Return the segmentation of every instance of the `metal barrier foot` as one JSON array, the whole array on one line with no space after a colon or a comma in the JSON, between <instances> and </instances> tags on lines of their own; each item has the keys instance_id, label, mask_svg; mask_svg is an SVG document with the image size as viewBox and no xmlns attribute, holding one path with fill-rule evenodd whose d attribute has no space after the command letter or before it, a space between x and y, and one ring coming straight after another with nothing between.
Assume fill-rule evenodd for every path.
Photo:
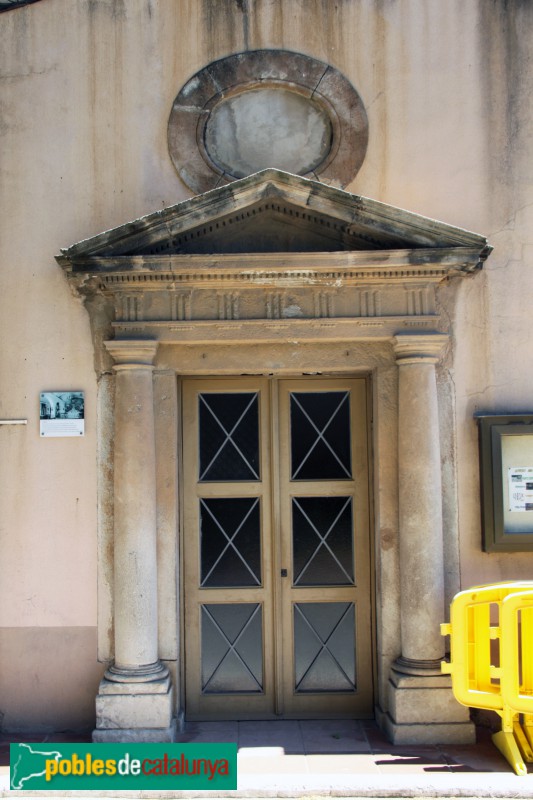
<instances>
[{"instance_id":1,"label":"metal barrier foot","mask_svg":"<svg viewBox=\"0 0 533 800\"><path fill-rule=\"evenodd\" d=\"M513 731L515 739L525 761L530 763L533 762L533 751L524 731L518 721L515 721L513 727Z\"/></svg>"},{"instance_id":2,"label":"metal barrier foot","mask_svg":"<svg viewBox=\"0 0 533 800\"><path fill-rule=\"evenodd\" d=\"M513 734L502 730L491 737L494 744L506 759L518 776L527 775L527 768L521 756L519 748Z\"/></svg>"},{"instance_id":3,"label":"metal barrier foot","mask_svg":"<svg viewBox=\"0 0 533 800\"><path fill-rule=\"evenodd\" d=\"M533 750L533 715L529 714L524 714L522 728L531 747Z\"/></svg>"}]
</instances>

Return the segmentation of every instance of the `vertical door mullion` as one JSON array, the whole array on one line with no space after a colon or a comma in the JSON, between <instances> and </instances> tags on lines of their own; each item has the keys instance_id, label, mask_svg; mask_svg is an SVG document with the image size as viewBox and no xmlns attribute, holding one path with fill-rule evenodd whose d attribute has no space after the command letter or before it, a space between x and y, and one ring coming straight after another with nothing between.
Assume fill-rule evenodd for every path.
<instances>
[{"instance_id":1,"label":"vertical door mullion","mask_svg":"<svg viewBox=\"0 0 533 800\"><path fill-rule=\"evenodd\" d=\"M282 511L280 497L280 473L279 468L281 453L283 446L279 436L280 425L279 404L279 383L275 380L271 380L269 397L270 401L270 429L269 433L270 447L270 461L268 468L270 472L272 533L271 540L273 632L272 642L274 667L274 713L278 716L282 716L284 712L284 703L283 680L284 645L282 637L284 626L283 622L284 584L285 579L281 577L282 569L285 569L283 548L284 534L282 527Z\"/></svg>"}]
</instances>

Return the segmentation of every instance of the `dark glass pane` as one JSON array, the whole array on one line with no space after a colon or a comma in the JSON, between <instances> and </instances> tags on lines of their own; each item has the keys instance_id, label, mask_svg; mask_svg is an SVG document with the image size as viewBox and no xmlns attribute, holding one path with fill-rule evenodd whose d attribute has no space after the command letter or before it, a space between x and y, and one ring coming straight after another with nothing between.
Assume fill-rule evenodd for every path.
<instances>
[{"instance_id":1,"label":"dark glass pane","mask_svg":"<svg viewBox=\"0 0 533 800\"><path fill-rule=\"evenodd\" d=\"M292 499L293 565L293 586L350 585L354 584L353 553L352 497L298 497Z\"/></svg>"},{"instance_id":2,"label":"dark glass pane","mask_svg":"<svg viewBox=\"0 0 533 800\"><path fill-rule=\"evenodd\" d=\"M294 605L295 690L300 693L311 692L354 692L356 688L355 657L355 611L353 603L299 603Z\"/></svg>"},{"instance_id":3,"label":"dark glass pane","mask_svg":"<svg viewBox=\"0 0 533 800\"><path fill-rule=\"evenodd\" d=\"M351 449L349 392L308 392L304 393L291 393L290 411L291 421L291 480L347 479L351 478Z\"/></svg>"},{"instance_id":4,"label":"dark glass pane","mask_svg":"<svg viewBox=\"0 0 533 800\"><path fill-rule=\"evenodd\" d=\"M201 587L257 586L261 583L260 502L258 498L200 499L201 572Z\"/></svg>"},{"instance_id":5,"label":"dark glass pane","mask_svg":"<svg viewBox=\"0 0 533 800\"><path fill-rule=\"evenodd\" d=\"M199 419L200 481L259 481L259 446L258 393L205 393L199 395Z\"/></svg>"},{"instance_id":6,"label":"dark glass pane","mask_svg":"<svg viewBox=\"0 0 533 800\"><path fill-rule=\"evenodd\" d=\"M206 604L202 606L202 643L201 647L202 693L262 693L263 687L262 607L258 604L250 603L238 604Z\"/></svg>"}]
</instances>

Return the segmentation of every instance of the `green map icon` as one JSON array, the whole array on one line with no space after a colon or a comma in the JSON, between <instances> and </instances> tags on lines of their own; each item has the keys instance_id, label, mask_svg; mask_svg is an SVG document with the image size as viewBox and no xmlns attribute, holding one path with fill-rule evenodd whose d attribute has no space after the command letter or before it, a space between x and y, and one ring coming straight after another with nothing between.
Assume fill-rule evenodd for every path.
<instances>
[{"instance_id":1,"label":"green map icon","mask_svg":"<svg viewBox=\"0 0 533 800\"><path fill-rule=\"evenodd\" d=\"M10 770L11 775L10 786L11 790L22 790L32 787L25 784L36 779L42 779L45 775L45 769L46 761L52 759L57 760L62 757L62 753L56 750L47 749L41 745L33 745L21 743L17 746L15 759L11 759Z\"/></svg>"}]
</instances>

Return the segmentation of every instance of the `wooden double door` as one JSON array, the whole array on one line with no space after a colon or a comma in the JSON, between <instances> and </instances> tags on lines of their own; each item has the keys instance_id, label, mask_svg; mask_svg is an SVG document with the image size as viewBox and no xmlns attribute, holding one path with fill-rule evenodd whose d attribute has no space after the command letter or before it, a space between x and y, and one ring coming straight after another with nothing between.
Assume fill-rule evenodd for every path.
<instances>
[{"instance_id":1,"label":"wooden double door","mask_svg":"<svg viewBox=\"0 0 533 800\"><path fill-rule=\"evenodd\" d=\"M373 707L371 595L366 390L365 379L274 379L253 377L234 379L191 379L183 383L184 577L184 635L186 714L189 719L247 719L371 716Z\"/></svg>"}]
</instances>

